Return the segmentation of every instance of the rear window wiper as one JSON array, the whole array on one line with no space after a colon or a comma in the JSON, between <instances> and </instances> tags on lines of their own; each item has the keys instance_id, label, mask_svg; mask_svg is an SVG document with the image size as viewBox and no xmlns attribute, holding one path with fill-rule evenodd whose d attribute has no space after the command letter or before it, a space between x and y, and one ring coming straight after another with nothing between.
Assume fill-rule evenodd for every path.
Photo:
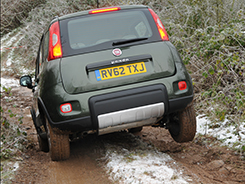
<instances>
[{"instance_id":1,"label":"rear window wiper","mask_svg":"<svg viewBox=\"0 0 245 184\"><path fill-rule=\"evenodd\" d=\"M140 41L149 39L146 37L142 37L144 38L138 38L130 39L122 40L114 41L112 45L114 46L119 45L130 43Z\"/></svg>"}]
</instances>

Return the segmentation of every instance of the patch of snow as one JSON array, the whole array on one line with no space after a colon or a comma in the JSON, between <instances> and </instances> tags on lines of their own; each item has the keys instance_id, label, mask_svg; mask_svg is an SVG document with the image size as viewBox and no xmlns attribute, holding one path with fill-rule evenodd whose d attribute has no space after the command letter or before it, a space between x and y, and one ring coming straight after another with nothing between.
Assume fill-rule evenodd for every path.
<instances>
[{"instance_id":1,"label":"patch of snow","mask_svg":"<svg viewBox=\"0 0 245 184\"><path fill-rule=\"evenodd\" d=\"M12 98L10 97L5 96L3 99L8 100L10 100Z\"/></svg>"},{"instance_id":2,"label":"patch of snow","mask_svg":"<svg viewBox=\"0 0 245 184\"><path fill-rule=\"evenodd\" d=\"M6 64L7 65L2 64L2 66L1 70L4 71L12 71L11 66L12 65L17 65L18 68L19 63L21 63L19 59L18 58L14 53L14 50L20 46L19 44L20 42L24 37L24 35L22 35L20 31L16 33L16 30L15 30L5 35L1 41L1 53L4 53L8 51L8 54L7 59L5 59L1 62Z\"/></svg>"},{"instance_id":3,"label":"patch of snow","mask_svg":"<svg viewBox=\"0 0 245 184\"><path fill-rule=\"evenodd\" d=\"M11 57L9 58L8 59L6 63L6 65L7 67L11 65L12 63L12 61Z\"/></svg>"},{"instance_id":4,"label":"patch of snow","mask_svg":"<svg viewBox=\"0 0 245 184\"><path fill-rule=\"evenodd\" d=\"M20 73L23 75L27 75L31 73L35 73L35 69L31 69L33 70L22 67L20 67ZM34 78L33 77L33 79L34 79Z\"/></svg>"},{"instance_id":5,"label":"patch of snow","mask_svg":"<svg viewBox=\"0 0 245 184\"><path fill-rule=\"evenodd\" d=\"M208 121L209 123L208 119L204 116L206 115L200 115L196 117L197 125L197 133L204 135L207 134L208 128Z\"/></svg>"},{"instance_id":6,"label":"patch of snow","mask_svg":"<svg viewBox=\"0 0 245 184\"><path fill-rule=\"evenodd\" d=\"M1 93L3 91L3 87L8 88L19 87L19 80L15 79L6 78L2 78L0 79L1 87Z\"/></svg>"},{"instance_id":7,"label":"patch of snow","mask_svg":"<svg viewBox=\"0 0 245 184\"><path fill-rule=\"evenodd\" d=\"M1 38L1 50L3 46L3 44L7 39L9 39L10 35L12 32L10 32L8 33Z\"/></svg>"},{"instance_id":8,"label":"patch of snow","mask_svg":"<svg viewBox=\"0 0 245 184\"><path fill-rule=\"evenodd\" d=\"M16 171L19 167L19 163L18 162L14 162L16 163L13 165L13 171Z\"/></svg>"},{"instance_id":9,"label":"patch of snow","mask_svg":"<svg viewBox=\"0 0 245 184\"><path fill-rule=\"evenodd\" d=\"M5 39L4 37L1 43L1 46L4 48L13 46L17 46L15 45L19 42L17 40L17 43L15 43L17 39L17 38L20 34L20 32L19 32L14 36L12 36L9 40L8 37L9 39L9 34L5 36L7 37ZM21 39L19 39L20 41L23 37L22 35Z\"/></svg>"},{"instance_id":10,"label":"patch of snow","mask_svg":"<svg viewBox=\"0 0 245 184\"><path fill-rule=\"evenodd\" d=\"M107 151L107 156L109 161L106 166L110 175L110 179L114 181L119 181L119 183L142 184L160 184L164 183L173 184L183 184L187 183L181 176L181 172L177 171L169 166L174 161L169 155L162 153L156 152L154 153L150 152L145 155L132 155L129 158L128 155L118 153L114 151L113 153Z\"/></svg>"},{"instance_id":11,"label":"patch of snow","mask_svg":"<svg viewBox=\"0 0 245 184\"><path fill-rule=\"evenodd\" d=\"M227 119L226 119L222 122L217 123L221 126L214 128L210 128L208 127L212 127L213 123L209 120L203 115L199 115L198 117L197 115L197 133L204 135L206 134L215 137L222 142L222 144L227 146L232 147L239 149L240 149L242 145L245 145L245 128L244 123L229 124L229 120Z\"/></svg>"}]
</instances>

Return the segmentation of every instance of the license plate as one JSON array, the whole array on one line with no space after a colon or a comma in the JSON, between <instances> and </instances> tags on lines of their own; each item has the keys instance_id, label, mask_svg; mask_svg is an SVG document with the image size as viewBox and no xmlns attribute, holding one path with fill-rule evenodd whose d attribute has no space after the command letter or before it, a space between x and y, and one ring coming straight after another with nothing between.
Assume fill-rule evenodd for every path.
<instances>
[{"instance_id":1,"label":"license plate","mask_svg":"<svg viewBox=\"0 0 245 184\"><path fill-rule=\"evenodd\" d=\"M138 62L140 63L136 63L124 65L114 67L106 68L98 70L95 70L95 73L97 81L105 80L110 79L126 76L138 74L147 72L144 62Z\"/></svg>"}]
</instances>

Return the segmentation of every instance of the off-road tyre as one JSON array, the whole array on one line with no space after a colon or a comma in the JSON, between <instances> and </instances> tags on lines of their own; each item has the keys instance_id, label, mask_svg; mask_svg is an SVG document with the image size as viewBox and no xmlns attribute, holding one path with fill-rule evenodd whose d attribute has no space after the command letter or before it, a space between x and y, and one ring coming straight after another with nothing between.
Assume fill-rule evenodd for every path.
<instances>
[{"instance_id":1,"label":"off-road tyre","mask_svg":"<svg viewBox=\"0 0 245 184\"><path fill-rule=\"evenodd\" d=\"M193 103L189 104L184 110L180 111L173 116L170 120L169 131L172 137L176 142L180 143L192 141L194 139L196 132L196 119L194 107Z\"/></svg>"},{"instance_id":2,"label":"off-road tyre","mask_svg":"<svg viewBox=\"0 0 245 184\"><path fill-rule=\"evenodd\" d=\"M52 161L56 161L65 160L69 158L70 156L70 148L69 135L67 134L62 134L55 132L51 126L50 125L46 117L47 134L49 146L49 153Z\"/></svg>"},{"instance_id":3,"label":"off-road tyre","mask_svg":"<svg viewBox=\"0 0 245 184\"><path fill-rule=\"evenodd\" d=\"M136 127L138 128L133 128L127 130L131 133L137 133L142 131L143 127Z\"/></svg>"},{"instance_id":4,"label":"off-road tyre","mask_svg":"<svg viewBox=\"0 0 245 184\"><path fill-rule=\"evenodd\" d=\"M43 139L39 134L37 135L39 146L40 151L47 152L49 152L49 148L48 139Z\"/></svg>"}]
</instances>

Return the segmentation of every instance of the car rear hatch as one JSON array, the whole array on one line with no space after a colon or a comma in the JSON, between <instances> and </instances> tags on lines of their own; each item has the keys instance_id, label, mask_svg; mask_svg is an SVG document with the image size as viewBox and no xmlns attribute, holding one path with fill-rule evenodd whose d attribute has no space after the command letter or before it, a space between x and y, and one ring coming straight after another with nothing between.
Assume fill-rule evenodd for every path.
<instances>
[{"instance_id":1,"label":"car rear hatch","mask_svg":"<svg viewBox=\"0 0 245 184\"><path fill-rule=\"evenodd\" d=\"M64 87L67 92L73 94L108 88L156 79L170 76L175 73L175 64L170 50L165 41L168 41L167 34L162 32L159 28L157 21L147 7L138 7L136 8L119 8L115 10L107 12L106 11L94 13L91 11L82 15L71 17L61 18L60 23L61 38L63 54L61 61L61 74Z\"/></svg>"}]
</instances>

